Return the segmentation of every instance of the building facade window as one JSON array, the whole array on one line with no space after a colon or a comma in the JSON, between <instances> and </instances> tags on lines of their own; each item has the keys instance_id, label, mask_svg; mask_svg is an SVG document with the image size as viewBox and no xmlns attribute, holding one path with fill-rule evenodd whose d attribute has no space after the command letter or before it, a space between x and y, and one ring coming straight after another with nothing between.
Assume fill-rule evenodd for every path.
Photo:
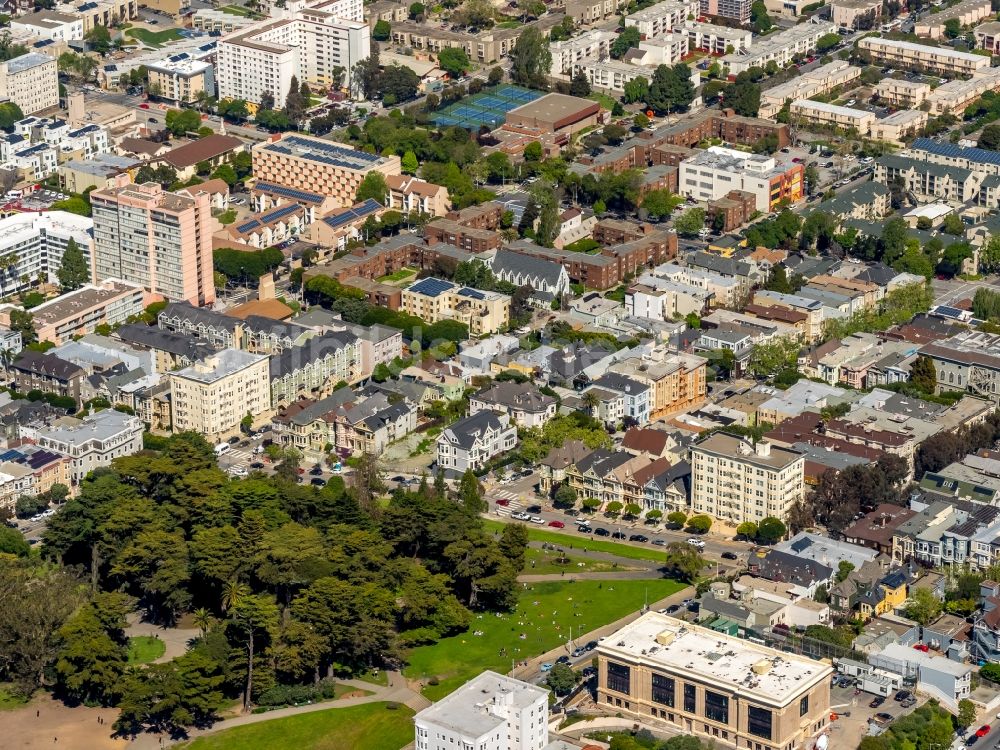
<instances>
[{"instance_id":1,"label":"building facade window","mask_svg":"<svg viewBox=\"0 0 1000 750\"><path fill-rule=\"evenodd\" d=\"M763 708L752 706L748 706L748 731L750 734L770 740L772 736L772 712Z\"/></svg>"},{"instance_id":2,"label":"building facade window","mask_svg":"<svg viewBox=\"0 0 1000 750\"><path fill-rule=\"evenodd\" d=\"M689 684L685 684L684 689L684 710L689 713L696 713L696 689L694 685Z\"/></svg>"},{"instance_id":3,"label":"building facade window","mask_svg":"<svg viewBox=\"0 0 1000 750\"><path fill-rule=\"evenodd\" d=\"M652 687L651 696L653 701L670 707L675 707L675 680L655 673L652 676Z\"/></svg>"},{"instance_id":4,"label":"building facade window","mask_svg":"<svg viewBox=\"0 0 1000 750\"><path fill-rule=\"evenodd\" d=\"M809 708L809 696L805 696L800 699L800 704L799 708L800 712L800 716L804 715L808 712Z\"/></svg>"},{"instance_id":5,"label":"building facade window","mask_svg":"<svg viewBox=\"0 0 1000 750\"><path fill-rule=\"evenodd\" d=\"M612 662L607 662L607 683L608 689L621 693L630 694L630 669L628 666L619 664Z\"/></svg>"},{"instance_id":6,"label":"building facade window","mask_svg":"<svg viewBox=\"0 0 1000 750\"><path fill-rule=\"evenodd\" d=\"M710 691L705 691L705 717L714 721L721 723L728 724L728 708L729 700L727 696Z\"/></svg>"}]
</instances>

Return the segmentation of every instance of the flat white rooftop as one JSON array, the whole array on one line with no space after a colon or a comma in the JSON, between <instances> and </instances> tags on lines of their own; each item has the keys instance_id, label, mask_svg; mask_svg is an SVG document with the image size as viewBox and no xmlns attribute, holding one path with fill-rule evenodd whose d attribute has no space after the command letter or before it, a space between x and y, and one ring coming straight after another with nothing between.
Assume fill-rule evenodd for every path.
<instances>
[{"instance_id":1,"label":"flat white rooftop","mask_svg":"<svg viewBox=\"0 0 1000 750\"><path fill-rule=\"evenodd\" d=\"M480 737L507 723L509 713L530 707L541 700L547 700L548 693L546 689L491 671L485 671L433 705L423 710L414 717L416 724L429 723L472 737Z\"/></svg>"},{"instance_id":2,"label":"flat white rooftop","mask_svg":"<svg viewBox=\"0 0 1000 750\"><path fill-rule=\"evenodd\" d=\"M714 684L758 701L781 707L814 685L829 678L834 671L829 663L782 652L681 621L656 612L649 612L605 639L598 647L598 652L611 659L617 657L674 673L687 674L705 684Z\"/></svg>"}]
</instances>

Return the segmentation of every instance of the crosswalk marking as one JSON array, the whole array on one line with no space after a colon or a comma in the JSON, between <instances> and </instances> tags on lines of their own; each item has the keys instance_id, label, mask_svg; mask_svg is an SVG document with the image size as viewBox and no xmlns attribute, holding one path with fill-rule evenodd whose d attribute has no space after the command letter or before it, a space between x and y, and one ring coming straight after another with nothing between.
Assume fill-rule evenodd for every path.
<instances>
[{"instance_id":1,"label":"crosswalk marking","mask_svg":"<svg viewBox=\"0 0 1000 750\"><path fill-rule=\"evenodd\" d=\"M230 450L227 454L237 461L249 461L252 457L252 453L248 451L242 450Z\"/></svg>"}]
</instances>

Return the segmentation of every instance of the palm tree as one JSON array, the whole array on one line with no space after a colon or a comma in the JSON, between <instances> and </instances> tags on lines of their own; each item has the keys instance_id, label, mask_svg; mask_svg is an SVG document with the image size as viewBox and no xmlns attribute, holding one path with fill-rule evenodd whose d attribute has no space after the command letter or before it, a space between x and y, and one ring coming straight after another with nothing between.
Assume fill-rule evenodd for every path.
<instances>
[{"instance_id":1,"label":"palm tree","mask_svg":"<svg viewBox=\"0 0 1000 750\"><path fill-rule=\"evenodd\" d=\"M237 606L250 594L250 589L246 584L234 579L224 583L221 603L223 614Z\"/></svg>"},{"instance_id":2,"label":"palm tree","mask_svg":"<svg viewBox=\"0 0 1000 750\"><path fill-rule=\"evenodd\" d=\"M591 390L584 393L582 401L583 400L584 405L588 407L591 417L595 416L597 408L600 404L600 399L596 393Z\"/></svg>"},{"instance_id":3,"label":"palm tree","mask_svg":"<svg viewBox=\"0 0 1000 750\"><path fill-rule=\"evenodd\" d=\"M196 610L193 614L194 622L201 632L203 638L211 626L214 619L211 614L206 608L203 607Z\"/></svg>"}]
</instances>

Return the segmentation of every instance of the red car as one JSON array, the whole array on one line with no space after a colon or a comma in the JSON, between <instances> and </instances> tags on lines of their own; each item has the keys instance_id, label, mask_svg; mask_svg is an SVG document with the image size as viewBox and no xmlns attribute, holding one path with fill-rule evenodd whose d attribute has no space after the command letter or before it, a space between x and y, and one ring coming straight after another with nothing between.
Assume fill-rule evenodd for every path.
<instances>
[{"instance_id":1,"label":"red car","mask_svg":"<svg viewBox=\"0 0 1000 750\"><path fill-rule=\"evenodd\" d=\"M548 523L548 526L551 527L560 529L565 528L564 522L557 520L553 520Z\"/></svg>"},{"instance_id":2,"label":"red car","mask_svg":"<svg viewBox=\"0 0 1000 750\"><path fill-rule=\"evenodd\" d=\"M146 103L141 103L139 106L139 108L144 109L148 109L150 108L148 104Z\"/></svg>"},{"instance_id":3,"label":"red car","mask_svg":"<svg viewBox=\"0 0 1000 750\"><path fill-rule=\"evenodd\" d=\"M926 653L929 651L929 647L925 644L915 644L913 648L922 652Z\"/></svg>"},{"instance_id":4,"label":"red car","mask_svg":"<svg viewBox=\"0 0 1000 750\"><path fill-rule=\"evenodd\" d=\"M496 505L500 506L505 507L509 506L510 502L510 500L501 498L496 500Z\"/></svg>"},{"instance_id":5,"label":"red car","mask_svg":"<svg viewBox=\"0 0 1000 750\"><path fill-rule=\"evenodd\" d=\"M989 733L991 729L990 725L984 725L975 731L976 737L981 738L985 736Z\"/></svg>"}]
</instances>

